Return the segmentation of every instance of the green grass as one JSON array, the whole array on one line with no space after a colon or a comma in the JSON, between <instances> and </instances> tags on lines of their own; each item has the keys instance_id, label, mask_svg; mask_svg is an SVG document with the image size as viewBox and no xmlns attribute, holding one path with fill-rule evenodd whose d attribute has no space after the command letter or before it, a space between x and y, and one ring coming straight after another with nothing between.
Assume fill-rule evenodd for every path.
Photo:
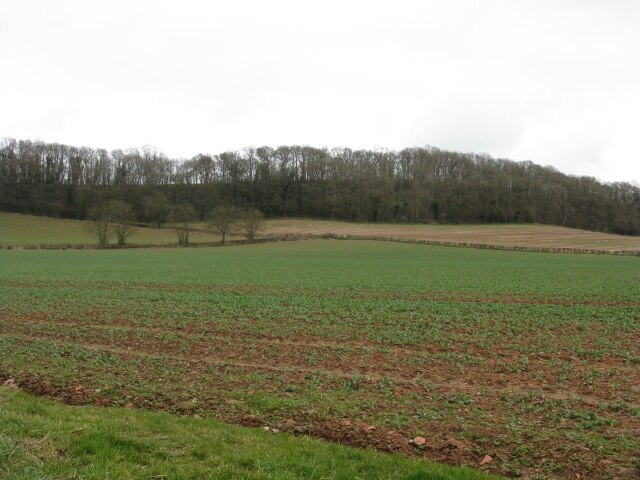
<instances>
[{"instance_id":1,"label":"green grass","mask_svg":"<svg viewBox=\"0 0 640 480\"><path fill-rule=\"evenodd\" d=\"M288 434L273 434L264 431L227 425L213 419L180 418L168 414L147 412L118 408L70 407L0 387L0 477L6 480L49 479L203 479L420 479L429 480L484 479L497 478L467 469L458 469L420 460L366 450L358 450L303 437L296 438Z\"/></svg>"},{"instance_id":2,"label":"green grass","mask_svg":"<svg viewBox=\"0 0 640 480\"><path fill-rule=\"evenodd\" d=\"M631 478L640 441L634 433L640 425L640 321L640 259L631 257L521 253L358 241L321 240L208 249L146 249L107 251L0 251L0 373L25 381L49 382L57 397L70 401L122 405L236 421L244 414L258 415L270 426L290 417L303 426L344 418L375 425L381 431L394 430L407 440L419 434L429 438L429 453L447 461L475 466L486 453L497 459L489 467L507 475L525 474L537 478L564 478L580 471L588 478ZM75 387L84 393L74 401Z\"/></svg>"},{"instance_id":3,"label":"green grass","mask_svg":"<svg viewBox=\"0 0 640 480\"><path fill-rule=\"evenodd\" d=\"M91 234L87 232L85 223L77 220L57 219L7 213L0 212L0 246L72 244L93 245L95 241ZM135 228L134 232L130 238L129 243L134 244L168 244L177 242L177 236L171 229ZM201 233L193 233L191 241L196 243L218 241L218 237ZM115 243L115 238L111 238L111 243Z\"/></svg>"}]
</instances>

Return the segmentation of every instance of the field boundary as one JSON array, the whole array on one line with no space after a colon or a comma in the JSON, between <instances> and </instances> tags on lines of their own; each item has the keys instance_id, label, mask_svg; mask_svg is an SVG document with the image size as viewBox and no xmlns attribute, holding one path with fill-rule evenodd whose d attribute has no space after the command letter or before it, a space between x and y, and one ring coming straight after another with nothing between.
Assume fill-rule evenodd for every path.
<instances>
[{"instance_id":1,"label":"field boundary","mask_svg":"<svg viewBox=\"0 0 640 480\"><path fill-rule=\"evenodd\" d=\"M178 243L171 242L169 243L145 243L127 244L123 246L113 244L100 248L94 244L63 243L31 244L0 245L0 250L99 250L116 250L127 249L150 248L183 248ZM303 240L303 238L298 239L290 238L280 238L280 239L264 237L255 239L251 242L247 240L237 239L226 240L223 245L221 241L207 242L198 242L190 243L187 248L234 246L252 244L273 243L279 241L284 241Z\"/></svg>"},{"instance_id":2,"label":"field boundary","mask_svg":"<svg viewBox=\"0 0 640 480\"><path fill-rule=\"evenodd\" d=\"M273 238L274 241L281 240L298 240L321 239L350 240L364 240L386 242L391 242L435 246L469 248L495 250L532 252L543 253L564 253L606 255L640 256L640 251L634 250L611 250L565 247L539 247L508 245L501 245L480 243L464 242L458 242L435 240L408 239L393 237L345 234L323 233L325 234L286 234L269 236L263 238Z\"/></svg>"},{"instance_id":3,"label":"field boundary","mask_svg":"<svg viewBox=\"0 0 640 480\"><path fill-rule=\"evenodd\" d=\"M215 247L270 243L285 241L295 241L325 239L342 240L361 240L433 246L467 248L491 250L541 253L581 254L631 256L640 257L640 250L609 250L593 248L559 247L541 247L510 245L500 245L484 243L446 241L438 240L409 239L395 237L329 233L315 234L303 234L287 233L285 234L269 234L251 241L239 239L227 240L223 245L221 241L209 242L197 242L191 244L186 248ZM63 243L61 244L40 244L0 245L0 249L11 250L85 250L99 249L95 244L83 244ZM104 248L110 250L144 248L179 248L178 243L149 243L147 244L128 244L124 246L110 245ZM203 230L195 230L199 232L206 232Z\"/></svg>"}]
</instances>

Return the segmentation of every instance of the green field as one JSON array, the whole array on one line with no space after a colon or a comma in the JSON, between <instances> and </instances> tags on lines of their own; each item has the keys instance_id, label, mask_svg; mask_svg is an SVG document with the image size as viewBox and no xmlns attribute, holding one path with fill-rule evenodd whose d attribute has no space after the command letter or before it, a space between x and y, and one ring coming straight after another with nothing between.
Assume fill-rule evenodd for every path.
<instances>
[{"instance_id":1,"label":"green field","mask_svg":"<svg viewBox=\"0 0 640 480\"><path fill-rule=\"evenodd\" d=\"M475 468L486 454L494 458L481 468L510 476L525 474L531 478L633 478L638 467L637 454L640 449L640 259L632 257L544 254L436 247L368 241L317 240L210 249L51 251L0 251L0 376L14 379L26 390L80 404L131 406L296 431L356 446L371 447ZM417 435L426 437L426 445L416 447L408 442Z\"/></svg>"},{"instance_id":2,"label":"green field","mask_svg":"<svg viewBox=\"0 0 640 480\"><path fill-rule=\"evenodd\" d=\"M31 245L35 246L63 244L80 245L94 245L97 241L87 230L86 222L15 214L0 212L0 246L16 246ZM130 238L129 243L136 245L161 244L174 244L178 241L175 232L170 229L144 228L135 228L134 232ZM190 240L195 243L219 241L219 237L203 233L194 232ZM111 243L115 243L115 238L111 238Z\"/></svg>"}]
</instances>

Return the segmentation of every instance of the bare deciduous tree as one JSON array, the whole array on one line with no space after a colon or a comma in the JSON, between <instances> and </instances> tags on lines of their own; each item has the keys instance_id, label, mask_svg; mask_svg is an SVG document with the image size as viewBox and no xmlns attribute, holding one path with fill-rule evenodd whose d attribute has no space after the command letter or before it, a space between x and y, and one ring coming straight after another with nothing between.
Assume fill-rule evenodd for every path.
<instances>
[{"instance_id":1,"label":"bare deciduous tree","mask_svg":"<svg viewBox=\"0 0 640 480\"><path fill-rule=\"evenodd\" d=\"M89 234L96 238L98 248L107 248L111 237L112 232L110 226L111 220L108 205L98 205L89 213L90 219L85 225L85 228Z\"/></svg>"},{"instance_id":2,"label":"bare deciduous tree","mask_svg":"<svg viewBox=\"0 0 640 480\"><path fill-rule=\"evenodd\" d=\"M147 221L156 224L159 228L164 223L165 223L171 210L171 205L164 194L157 192L144 199L144 215Z\"/></svg>"},{"instance_id":3,"label":"bare deciduous tree","mask_svg":"<svg viewBox=\"0 0 640 480\"><path fill-rule=\"evenodd\" d=\"M195 211L192 205L188 204L181 204L173 207L169 215L169 222L173 224L178 237L178 245L182 247L189 247L189 237L192 227L192 223L195 218Z\"/></svg>"},{"instance_id":4,"label":"bare deciduous tree","mask_svg":"<svg viewBox=\"0 0 640 480\"><path fill-rule=\"evenodd\" d=\"M233 228L238 221L239 217L239 212L235 207L225 206L220 206L213 209L209 215L209 227L219 233L222 237L221 244L224 245L226 240L227 235L231 232Z\"/></svg>"},{"instance_id":5,"label":"bare deciduous tree","mask_svg":"<svg viewBox=\"0 0 640 480\"><path fill-rule=\"evenodd\" d=\"M264 227L264 216L258 209L247 209L240 214L238 226L249 242L253 242L255 240L256 236Z\"/></svg>"},{"instance_id":6,"label":"bare deciduous tree","mask_svg":"<svg viewBox=\"0 0 640 480\"><path fill-rule=\"evenodd\" d=\"M115 234L117 239L117 243L119 247L125 246L127 239L135 232L131 224L135 221L135 215L132 209L126 202L119 200L112 200L111 202L98 204L90 213L91 220L86 224L86 228L89 233L96 238L98 248L107 248L113 234Z\"/></svg>"},{"instance_id":7,"label":"bare deciduous tree","mask_svg":"<svg viewBox=\"0 0 640 480\"><path fill-rule=\"evenodd\" d=\"M124 247L128 239L135 231L131 224L136 220L135 215L131 207L123 201L119 200L113 200L109 205L111 215L112 229L115 234L117 239L117 243L119 247Z\"/></svg>"}]
</instances>

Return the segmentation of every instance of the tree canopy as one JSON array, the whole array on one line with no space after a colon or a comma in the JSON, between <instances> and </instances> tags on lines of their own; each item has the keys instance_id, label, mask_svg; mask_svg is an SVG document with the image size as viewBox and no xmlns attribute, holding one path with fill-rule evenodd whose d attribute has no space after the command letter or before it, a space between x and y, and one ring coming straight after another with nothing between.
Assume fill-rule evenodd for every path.
<instances>
[{"instance_id":1,"label":"tree canopy","mask_svg":"<svg viewBox=\"0 0 640 480\"><path fill-rule=\"evenodd\" d=\"M0 143L0 210L84 219L99 200L118 199L128 203L139 221L161 224L166 220L172 206L190 204L199 220L207 219L212 210L221 205L256 209L268 216L303 216L361 221L449 223L535 222L626 234L640 234L640 187L627 182L603 183L593 178L566 175L551 167L543 167L530 162L515 162L486 155L446 151L431 147L405 149L401 151L334 149L294 146L248 148L219 154L200 154L190 159L172 159L150 147L111 151L26 140L3 139Z\"/></svg>"}]
</instances>

